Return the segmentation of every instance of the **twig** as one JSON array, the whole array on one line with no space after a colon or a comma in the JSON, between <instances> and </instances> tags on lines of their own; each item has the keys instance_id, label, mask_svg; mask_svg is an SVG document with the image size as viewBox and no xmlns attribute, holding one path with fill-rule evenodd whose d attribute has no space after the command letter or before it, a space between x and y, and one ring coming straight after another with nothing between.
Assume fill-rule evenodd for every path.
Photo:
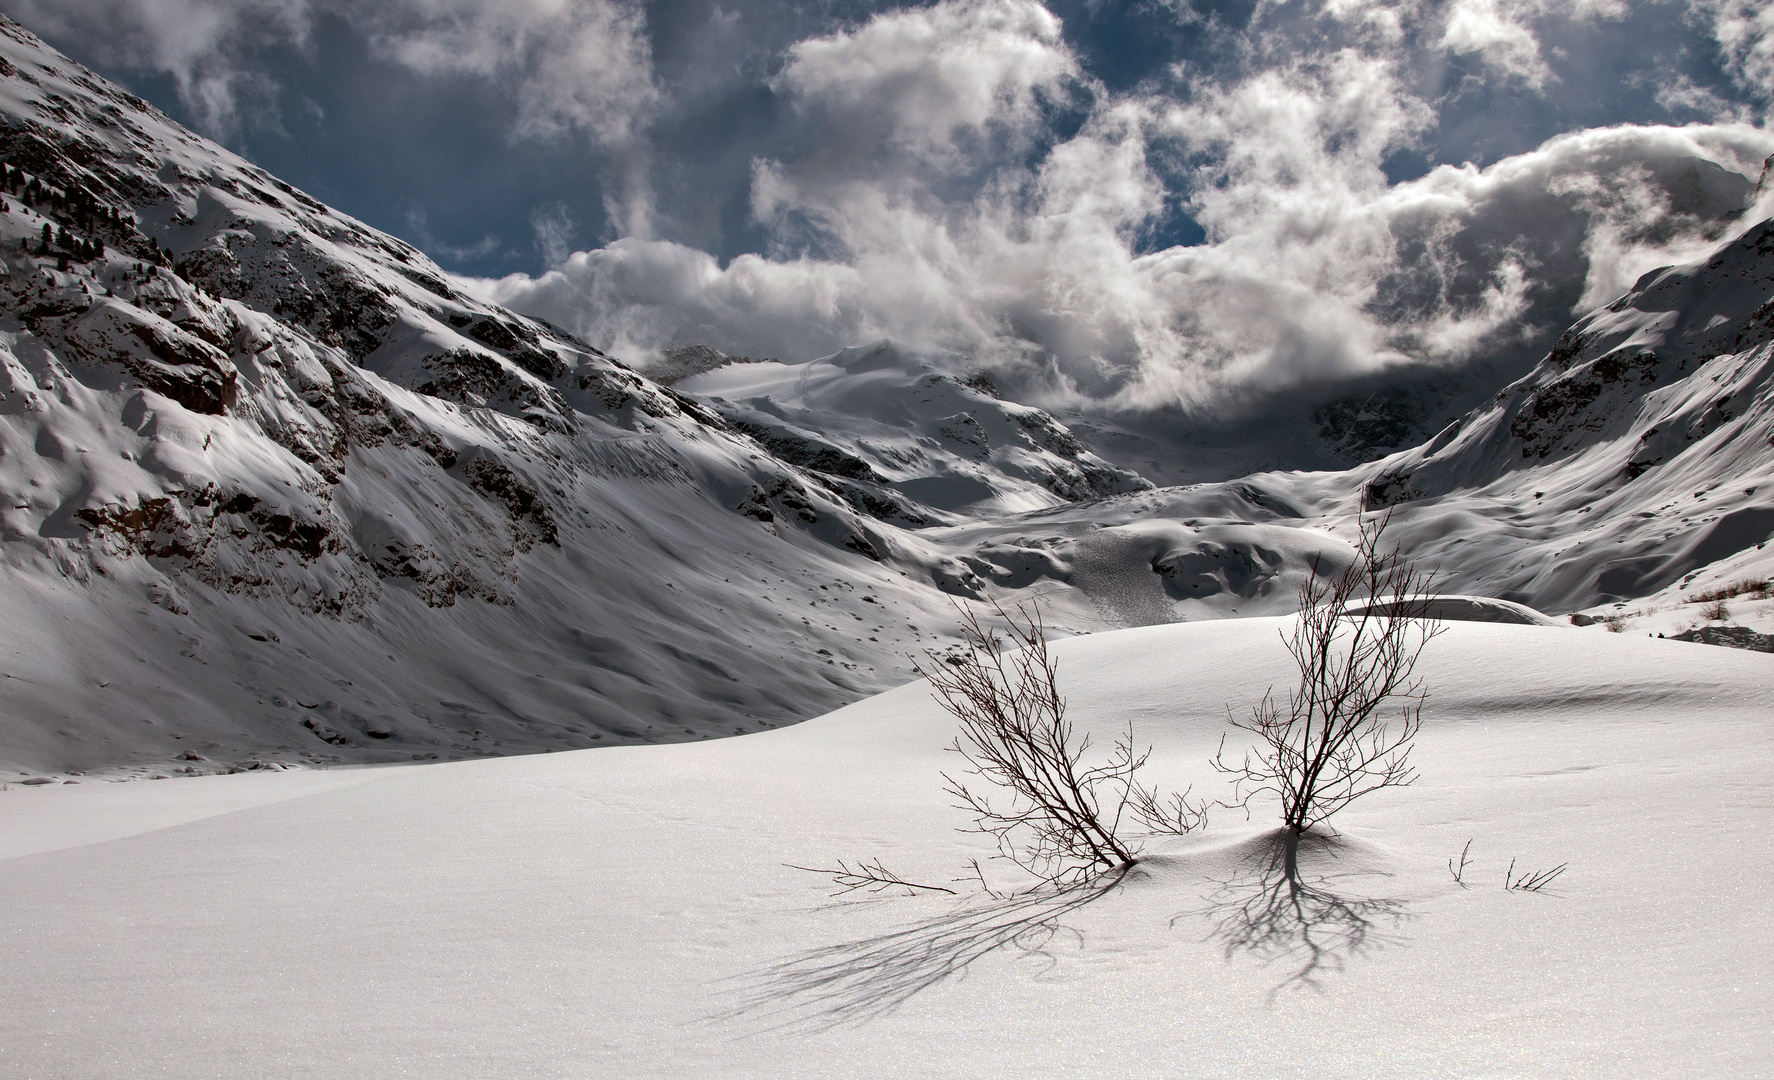
<instances>
[{"instance_id":1,"label":"twig","mask_svg":"<svg viewBox=\"0 0 1774 1080\"><path fill-rule=\"evenodd\" d=\"M839 860L836 869L807 867L794 864L782 864L790 868L828 876L840 889L831 895L838 896L861 890L879 892L892 887L902 887L956 895L955 891L946 887L923 884L907 880L888 870L878 858L872 866L864 860L852 869L844 860Z\"/></svg>"},{"instance_id":2,"label":"twig","mask_svg":"<svg viewBox=\"0 0 1774 1080\"><path fill-rule=\"evenodd\" d=\"M970 865L974 873L974 877L978 882L982 891L994 900L1010 900L1014 894L1001 893L991 887L984 877L978 858L974 858L970 860ZM967 879L955 879L959 881Z\"/></svg>"},{"instance_id":3,"label":"twig","mask_svg":"<svg viewBox=\"0 0 1774 1080\"><path fill-rule=\"evenodd\" d=\"M1468 853L1472 842L1470 838L1464 845L1456 868L1453 858L1449 860L1449 868L1455 881L1464 889L1470 888L1463 880L1463 872L1469 864Z\"/></svg>"},{"instance_id":4,"label":"twig","mask_svg":"<svg viewBox=\"0 0 1774 1080\"><path fill-rule=\"evenodd\" d=\"M1512 859L1505 877L1505 889L1513 891L1540 892L1566 870L1568 863L1562 863L1551 869L1532 872L1524 872L1519 878L1514 875L1515 858Z\"/></svg>"}]
</instances>

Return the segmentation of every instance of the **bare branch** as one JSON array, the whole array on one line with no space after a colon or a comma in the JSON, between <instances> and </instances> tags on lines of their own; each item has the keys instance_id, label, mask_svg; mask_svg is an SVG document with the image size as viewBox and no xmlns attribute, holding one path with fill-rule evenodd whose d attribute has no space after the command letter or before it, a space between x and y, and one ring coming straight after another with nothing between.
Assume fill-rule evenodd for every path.
<instances>
[{"instance_id":1,"label":"bare branch","mask_svg":"<svg viewBox=\"0 0 1774 1080\"><path fill-rule=\"evenodd\" d=\"M862 860L854 869L841 859L836 868L819 868L800 866L796 864L782 864L788 867L829 877L839 888L834 897L861 890L877 892L894 887L945 893L956 896L955 891L946 887L921 884L907 880L888 870L878 858L872 865Z\"/></svg>"}]
</instances>

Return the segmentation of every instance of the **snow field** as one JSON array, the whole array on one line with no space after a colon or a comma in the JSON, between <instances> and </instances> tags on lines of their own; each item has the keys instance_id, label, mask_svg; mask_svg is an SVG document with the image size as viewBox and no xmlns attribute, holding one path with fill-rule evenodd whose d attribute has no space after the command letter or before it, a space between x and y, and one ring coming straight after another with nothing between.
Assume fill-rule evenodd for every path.
<instances>
[{"instance_id":1,"label":"snow field","mask_svg":"<svg viewBox=\"0 0 1774 1080\"><path fill-rule=\"evenodd\" d=\"M290 774L17 790L0 794L0 905L5 905L9 1009L0 1012L0 1072L10 1076L729 1076L733 1077L1103 1075L1397 1077L1765 1076L1772 951L1759 892L1774 863L1764 839L1774 742L1764 706L1774 674L1763 654L1553 627L1451 624L1424 656L1429 692L1415 786L1369 796L1334 821L1339 834L1302 847L1302 892L1275 887L1268 807L1217 813L1204 834L1147 842L1145 861L1105 888L997 901L954 879L990 850L940 790L953 724L914 683L794 727L710 742L320 774L349 784L295 796ZM1206 765L1234 711L1292 680L1278 617L1142 628L1057 643L1072 718L1104 747L1127 719L1156 748L1147 779L1219 796L1225 785ZM963 895L830 900L823 879L783 866L877 857L909 879L950 885ZM1500 882L1511 857L1519 870L1571 866L1543 893L1507 892ZM1470 838L1465 889L1446 868Z\"/></svg>"}]
</instances>

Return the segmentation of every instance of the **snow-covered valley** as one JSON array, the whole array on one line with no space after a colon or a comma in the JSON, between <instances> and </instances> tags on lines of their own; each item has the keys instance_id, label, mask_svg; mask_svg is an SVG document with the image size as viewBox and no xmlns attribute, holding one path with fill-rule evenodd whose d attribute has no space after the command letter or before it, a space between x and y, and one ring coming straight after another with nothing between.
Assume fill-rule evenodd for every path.
<instances>
[{"instance_id":1,"label":"snow-covered valley","mask_svg":"<svg viewBox=\"0 0 1774 1080\"><path fill-rule=\"evenodd\" d=\"M1192 837L1150 840L1133 870L1083 889L994 901L969 882L969 860L993 853L941 788L953 722L917 683L781 731L679 746L638 746L458 763L65 786L0 796L8 989L0 1056L7 1076L615 1076L1095 1076L1125 1068L1179 1076L1746 1077L1765 1075L1771 966L1760 884L1774 868L1764 833L1774 744L1764 705L1774 680L1762 653L1562 628L1456 623L1430 645L1419 782L1360 801L1337 819L1337 838L1301 853L1302 893L1290 893L1273 869L1272 807L1219 812ZM1277 617L1132 629L1060 642L1058 655L1074 721L1103 738L1127 722L1154 747L1152 779L1220 797L1226 785L1206 765L1235 711L1292 676ZM876 858L901 875L960 893L829 898L830 881L783 865L826 866ZM1514 869L1569 867L1541 893L1503 888ZM1448 867L1471 841L1463 888Z\"/></svg>"},{"instance_id":2,"label":"snow-covered valley","mask_svg":"<svg viewBox=\"0 0 1774 1080\"><path fill-rule=\"evenodd\" d=\"M1056 415L1000 396L991 379L880 340L818 358L751 359L694 344L639 369L541 320L490 302L411 246L326 207L75 64L0 15L0 894L8 987L0 1019L0 1075L13 1076L829 1077L889 1076L1738 1077L1766 1076L1774 957L1764 913L1774 731L1774 158L1710 254L1653 272L1570 328L1538 366L1420 445L1359 463L1310 430L1275 432L1272 453L1300 468L1230 475L1255 450L1162 444L1112 415ZM1232 797L1211 759L1251 709L1298 678L1284 645L1309 576L1342 569L1377 521L1440 592L1412 784L1373 793L1304 837L1290 874L1273 802L1211 808L1206 828L1181 836L1138 833L1139 861L1076 886L1028 888L944 788L956 726L917 671L958 648L967 615L1024 605L1045 617L1071 719L1102 754L1130 724L1150 781L1213 801ZM838 861L878 863L933 889L831 894Z\"/></svg>"}]
</instances>

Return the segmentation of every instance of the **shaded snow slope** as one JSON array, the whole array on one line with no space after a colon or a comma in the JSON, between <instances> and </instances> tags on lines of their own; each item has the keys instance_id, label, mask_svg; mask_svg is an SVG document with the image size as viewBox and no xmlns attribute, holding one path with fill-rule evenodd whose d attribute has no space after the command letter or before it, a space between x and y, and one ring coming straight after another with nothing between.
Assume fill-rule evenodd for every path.
<instances>
[{"instance_id":1,"label":"shaded snow slope","mask_svg":"<svg viewBox=\"0 0 1774 1080\"><path fill-rule=\"evenodd\" d=\"M1301 891L1270 874L1272 806L1216 815L1196 838L1147 841L1144 861L1114 887L995 903L958 879L991 851L941 790L953 725L916 683L793 728L704 743L330 773L353 784L292 799L281 775L0 791L0 851L20 836L48 836L57 849L0 861L9 993L0 1017L0 1071L10 1076L236 1075L247 1060L255 1076L747 1077L1104 1075L1137 1061L1137 1071L1192 1077L1710 1077L1762 1075L1772 970L1761 886L1774 868L1764 835L1774 740L1763 705L1774 679L1767 655L1556 628L1456 623L1430 645L1423 667L1430 693L1412 786L1371 795L1335 819L1340 836L1303 849ZM1149 779L1225 793L1206 763L1235 712L1291 679L1279 618L1137 629L1061 642L1056 650L1072 717L1104 746L1125 721L1156 747ZM831 901L824 881L781 864L823 865L874 857L911 879L949 885L963 895ZM1505 892L1500 880L1515 870L1569 867L1544 893ZM1463 889L1447 867L1471 841Z\"/></svg>"},{"instance_id":2,"label":"shaded snow slope","mask_svg":"<svg viewBox=\"0 0 1774 1080\"><path fill-rule=\"evenodd\" d=\"M206 770L259 761L380 761L725 735L809 716L909 677L908 656L954 619L945 592L975 592L965 568L918 539L856 511L844 490L778 457L721 418L557 330L465 296L416 249L330 210L77 67L10 21L0 21L0 160L5 163L0 259L0 759L20 769L179 768Z\"/></svg>"},{"instance_id":3,"label":"shaded snow slope","mask_svg":"<svg viewBox=\"0 0 1774 1080\"><path fill-rule=\"evenodd\" d=\"M1704 260L1648 273L1631 292L1574 325L1534 371L1425 445L1353 471L1362 488L1344 497L1395 510L1400 534L1420 560L1441 567L1457 587L1561 612L1774 570L1774 555L1763 547L1774 530L1774 222L1763 221Z\"/></svg>"}]
</instances>

